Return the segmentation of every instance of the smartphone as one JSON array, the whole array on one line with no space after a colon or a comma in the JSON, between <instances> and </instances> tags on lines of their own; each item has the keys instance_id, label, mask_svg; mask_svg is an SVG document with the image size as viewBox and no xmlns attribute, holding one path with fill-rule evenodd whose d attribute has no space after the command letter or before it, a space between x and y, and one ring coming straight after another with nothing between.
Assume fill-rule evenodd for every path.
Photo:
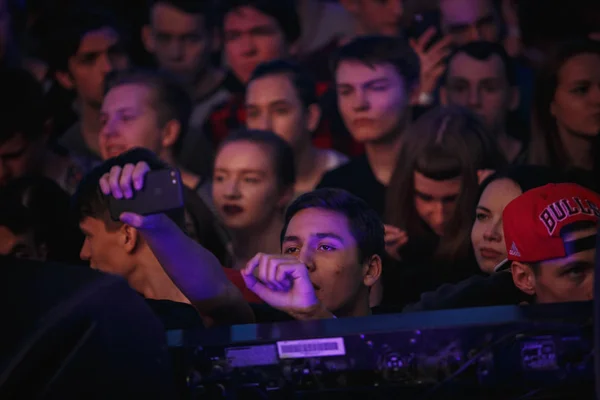
<instances>
[{"instance_id":1,"label":"smartphone","mask_svg":"<svg viewBox=\"0 0 600 400\"><path fill-rule=\"evenodd\" d=\"M133 197L129 199L117 199L112 196L109 197L109 210L111 218L115 221L119 221L120 215L125 212L131 212L142 215L147 215L163 213L175 209L183 207L184 203L183 194L183 187L178 169L162 169L148 172L145 178L144 187L139 191L134 191Z\"/></svg>"},{"instance_id":2,"label":"smartphone","mask_svg":"<svg viewBox=\"0 0 600 400\"><path fill-rule=\"evenodd\" d=\"M439 11L429 11L421 13L415 14L408 29L408 38L419 39L429 28L434 27L436 31L430 42L426 46L426 50L443 38L440 22L440 15Z\"/></svg>"}]
</instances>

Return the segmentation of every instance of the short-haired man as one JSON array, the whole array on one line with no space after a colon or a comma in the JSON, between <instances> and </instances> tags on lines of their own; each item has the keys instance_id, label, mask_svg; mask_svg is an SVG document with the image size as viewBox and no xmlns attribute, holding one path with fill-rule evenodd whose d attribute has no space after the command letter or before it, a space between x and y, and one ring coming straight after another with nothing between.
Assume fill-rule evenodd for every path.
<instances>
[{"instance_id":1,"label":"short-haired man","mask_svg":"<svg viewBox=\"0 0 600 400\"><path fill-rule=\"evenodd\" d=\"M143 70L127 70L110 75L107 79L105 98L101 106L100 117L99 150L103 160L119 155L135 147L142 147L150 150L156 154L165 162L171 165L177 165L176 158L183 145L183 139L187 131L192 105L190 97L183 86L166 74ZM201 178L182 170L182 180L187 187L194 189L200 184Z\"/></svg>"},{"instance_id":2,"label":"short-haired man","mask_svg":"<svg viewBox=\"0 0 600 400\"><path fill-rule=\"evenodd\" d=\"M261 63L277 59L290 57L295 51L295 45L300 36L300 24L298 15L293 1L287 0L272 1L268 0L232 0L225 3L221 10L222 24L223 47L225 59L230 72L224 85L231 93L231 98L213 110L204 128L204 132L209 138L215 148L232 130L242 128L245 124L244 101L245 88L254 69Z\"/></svg>"},{"instance_id":3,"label":"short-haired man","mask_svg":"<svg viewBox=\"0 0 600 400\"><path fill-rule=\"evenodd\" d=\"M502 22L502 18L498 10L495 6L493 0L439 0L440 22L443 33L450 36L455 46L461 46L474 41L480 41L499 42L501 38Z\"/></svg>"},{"instance_id":4,"label":"short-haired man","mask_svg":"<svg viewBox=\"0 0 600 400\"><path fill-rule=\"evenodd\" d=\"M319 149L313 143L313 133L319 124L321 112L316 91L315 83L302 67L292 62L281 60L275 60L258 66L251 77L246 94L247 127L251 129L271 130L286 141L293 148L296 167L296 178L295 191L297 195L313 190L320 181L324 173L334 169L348 161L346 157L332 149Z\"/></svg>"},{"instance_id":5,"label":"short-haired man","mask_svg":"<svg viewBox=\"0 0 600 400\"><path fill-rule=\"evenodd\" d=\"M159 68L176 76L189 91L193 102L193 108L189 122L190 132L185 137L181 152L177 159L187 168L198 175L208 172L212 159L209 143L200 131L212 109L228 100L230 93L224 85L226 73L211 62L211 57L219 44L219 39L215 21L215 11L209 1L183 0L150 0L149 5L149 23L142 28L143 43L147 51L153 54Z\"/></svg>"},{"instance_id":6,"label":"short-haired man","mask_svg":"<svg viewBox=\"0 0 600 400\"><path fill-rule=\"evenodd\" d=\"M434 95L440 79L447 67L446 59L450 52L450 48L465 45L472 42L485 41L503 44L507 49L511 49L511 56L518 56L520 51L520 33L517 13L511 0L502 0L502 9L492 0L439 0L440 19L439 23L441 32L445 37L437 43L430 43L436 32L432 28L413 43L414 47L422 62L421 88L419 98L419 104L426 106L432 104L435 100ZM524 76L518 80L521 87L527 88L532 77L531 71L518 69Z\"/></svg>"},{"instance_id":7,"label":"short-haired man","mask_svg":"<svg viewBox=\"0 0 600 400\"><path fill-rule=\"evenodd\" d=\"M511 162L517 161L525 149L519 132L513 132L514 126L509 126L509 116L518 108L520 99L514 62L508 55L501 44L489 42L472 42L456 49L448 61L448 68L445 75L440 92L440 100L443 105L457 105L469 108L483 120L489 130L496 136L506 158Z\"/></svg>"},{"instance_id":8,"label":"short-haired man","mask_svg":"<svg viewBox=\"0 0 600 400\"><path fill-rule=\"evenodd\" d=\"M79 121L65 132L59 143L73 154L95 160L99 160L100 156L98 141L100 108L103 100L105 78L111 71L128 68L129 58L125 49L125 37L118 24L111 15L100 11L79 9L71 12L54 22L55 26L48 48L48 64L56 80L65 88L75 92L77 96L76 103L80 116Z\"/></svg>"},{"instance_id":9,"label":"short-haired man","mask_svg":"<svg viewBox=\"0 0 600 400\"><path fill-rule=\"evenodd\" d=\"M340 2L350 13L354 18L356 26L356 35L384 35L394 37L399 37L402 31L402 17L404 13L404 0L341 0Z\"/></svg>"},{"instance_id":10,"label":"short-haired man","mask_svg":"<svg viewBox=\"0 0 600 400\"><path fill-rule=\"evenodd\" d=\"M103 160L114 157L134 148L139 147L152 151L164 162L172 166L179 166L177 158L184 144L192 103L189 95L179 82L166 73L141 70L131 70L118 72L109 77L107 83L107 92L102 106L100 118L101 124L99 139L100 152ZM209 178L205 176L198 176L180 168L186 202L186 208L191 234L203 245L225 262L228 255L226 244L229 240L210 209L211 204Z\"/></svg>"},{"instance_id":11,"label":"short-haired man","mask_svg":"<svg viewBox=\"0 0 600 400\"><path fill-rule=\"evenodd\" d=\"M0 190L0 255L21 259L34 259L40 261L49 261L73 264L80 264L79 251L83 238L76 223L70 217L69 195L50 179L39 176L29 176L12 181Z\"/></svg>"},{"instance_id":12,"label":"short-haired man","mask_svg":"<svg viewBox=\"0 0 600 400\"><path fill-rule=\"evenodd\" d=\"M369 289L379 281L382 269L382 255L384 251L384 232L383 225L375 212L360 199L342 190L332 189L321 189L301 195L287 209L281 236L281 255L257 254L241 273L248 287L268 304L300 320L340 317L353 317L371 315Z\"/></svg>"},{"instance_id":13,"label":"short-haired man","mask_svg":"<svg viewBox=\"0 0 600 400\"><path fill-rule=\"evenodd\" d=\"M402 133L411 119L410 97L417 87L419 72L419 61L411 48L404 40L382 36L370 36L358 38L341 48L332 62L338 101L338 108L346 127L355 141L364 145L366 154L324 175L319 187L335 187L344 189L366 201L379 215L383 214L384 207L385 189L389 182L399 153Z\"/></svg>"},{"instance_id":14,"label":"short-haired man","mask_svg":"<svg viewBox=\"0 0 600 400\"><path fill-rule=\"evenodd\" d=\"M503 213L503 222L504 234L508 256L515 285L526 294L534 296L537 303L548 303L592 300L593 296L594 267L596 252L596 238L600 216L600 195L575 184L550 184L527 192L508 204Z\"/></svg>"},{"instance_id":15,"label":"short-haired man","mask_svg":"<svg viewBox=\"0 0 600 400\"><path fill-rule=\"evenodd\" d=\"M41 86L30 73L24 70L11 68L2 68L0 72L0 100L3 105L0 111L0 187L7 185L12 181L25 176L44 176L54 181L68 193L73 193L79 181L90 167L84 160L59 153L50 143L50 134L47 122L46 106L43 95L43 90Z\"/></svg>"},{"instance_id":16,"label":"short-haired man","mask_svg":"<svg viewBox=\"0 0 600 400\"><path fill-rule=\"evenodd\" d=\"M196 323L197 315L186 304L194 305L206 324L247 322L252 320L251 312L238 290L227 279L217 258L188 237L183 229L183 210L176 210L168 215L162 214L144 218L133 214L134 221L127 218L129 214L122 216L121 221L112 221L108 208L108 194L112 193L117 198L129 197L132 192L131 176L167 167L150 152L140 149L135 149L117 157L109 159L94 170L82 181L75 196L74 205L85 241L81 250L81 259L89 261L92 268L124 277L132 288L144 296L167 325L181 329L188 328ZM193 276L187 276L185 282L192 285L193 290L184 296L185 287L180 289L171 279L180 282L177 276L172 276L170 266L182 262L181 256L191 251L202 267L194 269ZM130 179L128 184L115 178L122 175ZM150 225L140 224L139 220L152 221ZM136 187L141 188L144 182L136 181Z\"/></svg>"}]
</instances>

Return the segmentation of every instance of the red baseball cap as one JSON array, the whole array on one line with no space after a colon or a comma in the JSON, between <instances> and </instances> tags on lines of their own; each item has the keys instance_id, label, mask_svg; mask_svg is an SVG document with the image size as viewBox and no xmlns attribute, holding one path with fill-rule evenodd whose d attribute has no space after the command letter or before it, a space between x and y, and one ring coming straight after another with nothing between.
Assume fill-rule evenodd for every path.
<instances>
[{"instance_id":1,"label":"red baseball cap","mask_svg":"<svg viewBox=\"0 0 600 400\"><path fill-rule=\"evenodd\" d=\"M510 261L533 263L567 256L564 243L560 235L563 227L579 221L590 221L596 223L600 218L600 195L592 191L575 184L568 183L550 184L530 190L515 199L506 206L503 212L503 227L508 259L495 266L496 271L510 267Z\"/></svg>"}]
</instances>

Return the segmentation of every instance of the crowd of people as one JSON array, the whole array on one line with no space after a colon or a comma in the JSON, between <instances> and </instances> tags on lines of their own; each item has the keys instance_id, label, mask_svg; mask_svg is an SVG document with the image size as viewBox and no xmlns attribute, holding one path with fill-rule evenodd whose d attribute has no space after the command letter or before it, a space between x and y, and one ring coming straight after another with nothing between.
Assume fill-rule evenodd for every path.
<instances>
[{"instance_id":1,"label":"crowd of people","mask_svg":"<svg viewBox=\"0 0 600 400\"><path fill-rule=\"evenodd\" d=\"M597 223L600 213L598 148L600 128L600 44L594 23L563 34L563 40L537 38L529 44L525 39L526 13L512 0L440 0L427 2L403 0L226 0L151 0L141 21L109 1L101 9L90 2L0 0L0 97L4 98L0 121L0 254L4 258L79 264L124 278L158 315L166 329L310 319L498 305L592 300ZM177 167L183 187L184 208L151 215L123 213L118 221L110 217L110 199L130 198L145 187L147 172ZM416 29L431 18L432 25Z\"/></svg>"}]
</instances>

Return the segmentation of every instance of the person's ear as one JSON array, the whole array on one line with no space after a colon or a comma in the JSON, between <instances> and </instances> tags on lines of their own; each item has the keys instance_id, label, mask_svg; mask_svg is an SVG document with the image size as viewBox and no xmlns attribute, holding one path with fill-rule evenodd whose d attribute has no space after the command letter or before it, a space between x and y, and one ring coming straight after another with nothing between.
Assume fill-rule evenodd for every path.
<instances>
[{"instance_id":1,"label":"person's ear","mask_svg":"<svg viewBox=\"0 0 600 400\"><path fill-rule=\"evenodd\" d=\"M156 44L152 30L150 25L144 25L142 28L141 32L141 36L142 42L146 51L153 54L155 51Z\"/></svg>"},{"instance_id":2,"label":"person's ear","mask_svg":"<svg viewBox=\"0 0 600 400\"><path fill-rule=\"evenodd\" d=\"M176 120L171 120L163 127L162 134L161 144L163 148L172 148L175 143L178 139L181 133L181 124Z\"/></svg>"},{"instance_id":3,"label":"person's ear","mask_svg":"<svg viewBox=\"0 0 600 400\"><path fill-rule=\"evenodd\" d=\"M511 272L513 277L513 281L516 287L523 292L531 296L535 295L535 276L534 272L530 266L519 262L513 261L511 267Z\"/></svg>"},{"instance_id":4,"label":"person's ear","mask_svg":"<svg viewBox=\"0 0 600 400\"><path fill-rule=\"evenodd\" d=\"M120 241L125 251L129 254L133 253L139 245L140 238L139 231L135 228L124 223L120 229Z\"/></svg>"},{"instance_id":5,"label":"person's ear","mask_svg":"<svg viewBox=\"0 0 600 400\"><path fill-rule=\"evenodd\" d=\"M372 287L380 279L382 271L382 258L378 255L373 255L364 263L363 270L364 270L363 283L368 287Z\"/></svg>"},{"instance_id":6,"label":"person's ear","mask_svg":"<svg viewBox=\"0 0 600 400\"><path fill-rule=\"evenodd\" d=\"M74 90L75 88L75 83L72 78L69 72L65 71L56 71L55 74L55 78L58 83L64 88L68 90Z\"/></svg>"},{"instance_id":7,"label":"person's ear","mask_svg":"<svg viewBox=\"0 0 600 400\"><path fill-rule=\"evenodd\" d=\"M315 103L310 105L306 111L307 115L306 120L306 127L309 133L315 132L320 122L322 113L319 105Z\"/></svg>"}]
</instances>

